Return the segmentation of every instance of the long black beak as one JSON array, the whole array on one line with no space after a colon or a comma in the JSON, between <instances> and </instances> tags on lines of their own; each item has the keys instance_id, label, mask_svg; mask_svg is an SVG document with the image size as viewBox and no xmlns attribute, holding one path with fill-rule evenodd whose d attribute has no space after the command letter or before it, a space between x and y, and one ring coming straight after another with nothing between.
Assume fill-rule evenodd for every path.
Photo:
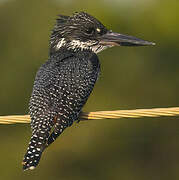
<instances>
[{"instance_id":1,"label":"long black beak","mask_svg":"<svg viewBox=\"0 0 179 180\"><path fill-rule=\"evenodd\" d=\"M103 45L120 46L142 46L155 45L155 43L147 41L134 37L130 36L117 33L116 33L109 31L107 33L101 36L100 40L100 44Z\"/></svg>"}]
</instances>

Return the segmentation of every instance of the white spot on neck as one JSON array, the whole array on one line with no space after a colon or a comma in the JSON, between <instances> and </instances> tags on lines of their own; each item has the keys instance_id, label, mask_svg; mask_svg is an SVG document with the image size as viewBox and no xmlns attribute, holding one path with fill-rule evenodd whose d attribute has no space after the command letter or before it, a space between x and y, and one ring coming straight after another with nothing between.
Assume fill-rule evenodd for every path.
<instances>
[{"instance_id":1,"label":"white spot on neck","mask_svg":"<svg viewBox=\"0 0 179 180\"><path fill-rule=\"evenodd\" d=\"M90 50L95 53L96 53L96 54L109 47L111 46L105 46L98 44L96 44L96 41L90 41L82 42L79 40L72 40L71 42L67 43L65 39L66 38L63 38L61 39L60 40L56 46L56 48L57 50L61 48L62 47L66 47L67 49L71 49L75 51L79 50L80 49L81 51L86 50Z\"/></svg>"},{"instance_id":2,"label":"white spot on neck","mask_svg":"<svg viewBox=\"0 0 179 180\"><path fill-rule=\"evenodd\" d=\"M59 49L66 44L65 38L61 38L57 45L56 44L56 49Z\"/></svg>"},{"instance_id":3,"label":"white spot on neck","mask_svg":"<svg viewBox=\"0 0 179 180\"><path fill-rule=\"evenodd\" d=\"M80 50L90 49L90 46L93 44L90 42L82 42L78 40L73 40L69 43L68 48L76 50L74 49L82 49Z\"/></svg>"}]
</instances>

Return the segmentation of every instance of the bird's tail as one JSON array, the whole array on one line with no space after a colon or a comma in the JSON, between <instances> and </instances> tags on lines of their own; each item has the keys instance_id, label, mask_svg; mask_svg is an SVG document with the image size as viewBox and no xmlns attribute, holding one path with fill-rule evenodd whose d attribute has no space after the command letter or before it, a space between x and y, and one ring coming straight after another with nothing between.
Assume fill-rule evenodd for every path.
<instances>
[{"instance_id":1,"label":"bird's tail","mask_svg":"<svg viewBox=\"0 0 179 180\"><path fill-rule=\"evenodd\" d=\"M27 170L29 169L31 170L35 168L38 164L40 160L42 153L44 149L44 144L42 140L43 140L41 136L37 136L35 133L31 138L27 151L25 155L22 163L23 165L23 170Z\"/></svg>"}]
</instances>

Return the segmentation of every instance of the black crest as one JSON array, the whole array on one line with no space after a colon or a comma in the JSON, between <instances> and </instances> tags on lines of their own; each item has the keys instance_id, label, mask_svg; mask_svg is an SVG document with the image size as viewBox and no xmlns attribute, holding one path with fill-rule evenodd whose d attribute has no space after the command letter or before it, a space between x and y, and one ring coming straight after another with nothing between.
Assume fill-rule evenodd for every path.
<instances>
[{"instance_id":1,"label":"black crest","mask_svg":"<svg viewBox=\"0 0 179 180\"><path fill-rule=\"evenodd\" d=\"M55 26L52 32L51 39L51 44L55 44L60 40L58 39L64 38L68 41L74 40L73 39L82 41L83 42L90 40L93 40L99 36L104 34L108 31L107 30L104 25L95 18L92 16L84 12L79 12L81 13L75 13L71 16L58 15L57 21Z\"/></svg>"}]
</instances>

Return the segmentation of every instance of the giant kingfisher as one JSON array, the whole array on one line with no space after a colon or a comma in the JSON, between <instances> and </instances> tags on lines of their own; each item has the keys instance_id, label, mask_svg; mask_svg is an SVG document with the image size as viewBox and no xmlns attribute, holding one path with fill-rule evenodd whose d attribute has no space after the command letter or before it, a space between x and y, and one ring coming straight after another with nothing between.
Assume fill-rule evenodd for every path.
<instances>
[{"instance_id":1,"label":"giant kingfisher","mask_svg":"<svg viewBox=\"0 0 179 180\"><path fill-rule=\"evenodd\" d=\"M54 142L59 135L68 127L72 125L74 121L78 120L81 111L94 87L95 83L98 78L100 70L100 62L96 54L109 47L118 46L139 46L154 45L154 43L142 40L135 37L125 35L113 32L109 30L100 22L92 16L84 12L76 13L70 16L59 15L56 23L51 35L50 42L49 58L40 68L37 72L32 93L30 100L29 106L31 121L32 136L29 143L28 148L23 160L23 170L33 169L37 166L40 160L42 153L50 144Z\"/></svg>"}]
</instances>

